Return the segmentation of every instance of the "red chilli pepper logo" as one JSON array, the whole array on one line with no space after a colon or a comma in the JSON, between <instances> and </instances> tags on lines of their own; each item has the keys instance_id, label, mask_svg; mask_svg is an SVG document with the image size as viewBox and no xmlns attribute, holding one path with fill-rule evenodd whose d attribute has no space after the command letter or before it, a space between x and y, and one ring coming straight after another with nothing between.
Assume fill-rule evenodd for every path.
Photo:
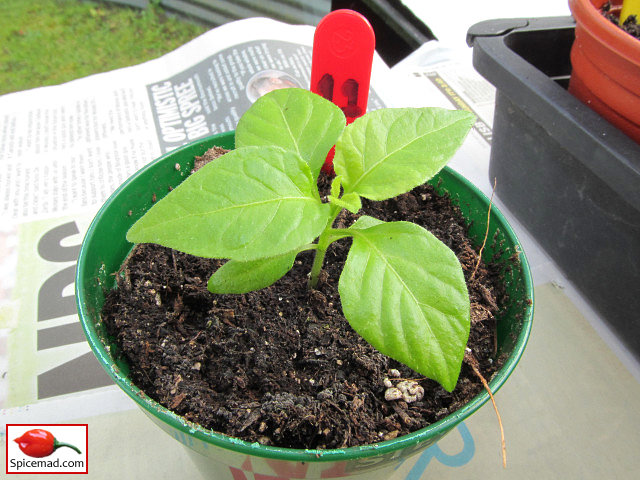
<instances>
[{"instance_id":1,"label":"red chilli pepper logo","mask_svg":"<svg viewBox=\"0 0 640 480\"><path fill-rule=\"evenodd\" d=\"M20 437L13 440L18 444L21 451L28 456L36 458L40 458L49 456L56 450L61 447L68 447L74 450L79 454L82 452L76 447L72 445L60 442L49 432L43 429L33 429L26 432Z\"/></svg>"}]
</instances>

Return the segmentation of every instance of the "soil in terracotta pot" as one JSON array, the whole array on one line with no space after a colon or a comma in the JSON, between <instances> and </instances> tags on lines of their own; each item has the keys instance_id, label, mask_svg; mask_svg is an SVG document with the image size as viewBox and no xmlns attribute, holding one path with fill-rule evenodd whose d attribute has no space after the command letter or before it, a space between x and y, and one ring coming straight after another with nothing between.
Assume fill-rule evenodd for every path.
<instances>
[{"instance_id":1,"label":"soil in terracotta pot","mask_svg":"<svg viewBox=\"0 0 640 480\"><path fill-rule=\"evenodd\" d=\"M108 295L102 318L131 368L131 378L148 395L175 412L200 425L251 442L295 448L335 448L374 443L414 431L440 419L462 406L484 388L466 363L453 394L376 351L354 332L342 315L337 284L350 242L343 240L332 244L317 291L306 288L313 256L301 253L290 273L268 289L241 295L212 295L207 289L207 280L220 261L189 256L157 245L138 245L120 272L117 288ZM496 356L496 319L506 299L498 266L481 264L471 282L469 278L479 257L466 236L467 229L457 208L445 197L438 196L430 186L422 186L409 193L385 202L365 202L363 212L383 220L408 220L423 225L453 249L461 261L468 280L472 309L472 329L468 345L488 380L502 363ZM410 403L401 400L385 401L386 379L395 384L402 379L416 380L425 390L424 399ZM348 226L355 218L347 212L337 220Z\"/></svg>"},{"instance_id":2,"label":"soil in terracotta pot","mask_svg":"<svg viewBox=\"0 0 640 480\"><path fill-rule=\"evenodd\" d=\"M620 13L620 6L616 7L609 2L606 2L601 9L602 14L608 19L623 30L637 38L640 39L640 25L638 22L636 15L629 15L622 26L619 25Z\"/></svg>"}]
</instances>

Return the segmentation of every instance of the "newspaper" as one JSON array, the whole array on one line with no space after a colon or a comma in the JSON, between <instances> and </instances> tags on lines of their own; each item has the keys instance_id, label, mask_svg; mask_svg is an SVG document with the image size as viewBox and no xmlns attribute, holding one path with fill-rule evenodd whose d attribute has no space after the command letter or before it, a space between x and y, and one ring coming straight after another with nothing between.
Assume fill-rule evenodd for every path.
<instances>
[{"instance_id":1,"label":"newspaper","mask_svg":"<svg viewBox=\"0 0 640 480\"><path fill-rule=\"evenodd\" d=\"M99 206L129 176L155 158L193 140L234 129L241 115L261 93L280 85L309 88L313 27L289 25L262 18L242 20L213 29L161 58L146 63L76 80L65 84L0 96L0 406L6 423L66 422L133 409L134 405L116 388L90 352L77 319L73 285L76 259L83 236ZM429 43L392 70L375 56L368 108L429 105L472 110L479 120L451 165L491 192L486 178L493 109L493 87L479 77L469 64L454 63ZM468 429L460 432L468 444Z\"/></svg>"}]
</instances>

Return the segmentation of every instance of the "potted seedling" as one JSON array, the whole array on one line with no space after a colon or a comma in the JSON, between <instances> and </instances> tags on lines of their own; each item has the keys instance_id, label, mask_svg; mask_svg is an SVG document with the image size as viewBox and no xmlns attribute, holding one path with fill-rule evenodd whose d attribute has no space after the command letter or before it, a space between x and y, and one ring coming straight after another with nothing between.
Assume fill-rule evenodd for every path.
<instances>
[{"instance_id":1,"label":"potted seedling","mask_svg":"<svg viewBox=\"0 0 640 480\"><path fill-rule=\"evenodd\" d=\"M571 53L572 70L569 91L640 144L640 54L640 40L626 32L603 15L602 8L605 4L609 7L608 16L619 18L621 23L637 21L640 14L640 3L636 0L621 0L569 0L569 5L576 23L575 38Z\"/></svg>"},{"instance_id":2,"label":"potted seedling","mask_svg":"<svg viewBox=\"0 0 640 480\"><path fill-rule=\"evenodd\" d=\"M235 355L233 351L207 351L206 334L220 346L229 340L219 335L223 330L244 339L265 330L267 310L260 301L248 306L248 316L256 323L239 325L239 314L221 306L226 299L256 300L256 290L270 291L300 268L298 259L307 255L309 270L303 281L311 299L322 295L320 287L328 282L325 271L333 244L346 243L349 250L338 281L339 298L323 304L327 311L340 301L346 322L372 347L358 362L386 356L398 367L380 373L378 395L372 402L404 419L407 404L424 401L426 383L436 384L441 396L455 393L463 361L475 368L472 351L467 349L472 308L466 283L477 271L464 271L454 251L421 226L405 221L384 221L361 213L364 204L392 199L432 179L434 185L457 199L458 207L475 221L470 228L478 246L486 239L484 252L511 264L503 272L510 299L501 309L495 358L505 360L487 387L494 391L504 382L522 354L529 333L532 311L531 282L526 261L507 222L476 189L444 166L463 141L475 119L470 113L432 108L378 110L365 115L345 127L345 116L336 105L304 89L285 89L266 94L245 113L234 132L192 143L150 164L116 191L90 226L79 256L76 292L80 317L91 347L109 374L161 427L190 447L196 460L225 464L216 478L243 478L243 469L268 478L327 478L353 475L380 468L391 469L434 442L487 401L490 393L480 393L453 413L424 428L402 434L390 428L365 445L326 447L325 431L314 423L323 413L321 408L299 422L290 416L315 398L337 415L352 418L368 399L353 390L358 383L350 377L339 379L353 393L337 395L321 384L327 379L308 377L306 367L327 357L330 345L304 346L306 326L283 331L278 338L243 344L241 373L253 362L288 365L299 361L302 371L279 370L313 393L295 401L291 392L272 392L276 382L268 375L260 379L208 370L206 358ZM152 371L170 373L175 381L164 407L133 384L124 336L114 339L103 326L127 322L123 318L102 319L103 299L115 288L126 293L133 284L143 283L125 261L133 244L158 244L194 257L224 259L208 279L191 278L188 285L155 287L134 317L151 308L170 306L174 310L151 329L162 333L173 323L185 340L181 346L130 341L145 353L159 352L164 360L181 348L202 353L186 370L172 372L166 365L150 365ZM208 375L219 388L202 389L202 395L213 399L252 382L268 385L262 405L254 390L241 408L213 408L226 424L238 424L240 433L251 431L258 436L242 440L193 423L194 414L176 414L191 394L181 390L188 377ZM292 449L282 430L262 415L276 404L279 414L305 432L305 440L317 442ZM183 307L196 284L205 285L212 293L203 316L188 320ZM188 175L194 160L214 145L232 150ZM296 344L286 359L259 360L272 343ZM306 305L291 305L291 311L303 311L314 330L327 330L328 324L308 313ZM321 170L328 152L335 143L334 178L322 177ZM200 322L203 331L191 337L185 329L189 322ZM168 268L174 271L189 268L175 262L177 254L169 253ZM330 362L342 367L353 360L344 354ZM168 301L170 289L180 290L178 297ZM318 181L327 183L326 193L319 193ZM282 303L293 303L293 297L279 298ZM278 321L285 322L289 314L279 314Z\"/></svg>"}]
</instances>

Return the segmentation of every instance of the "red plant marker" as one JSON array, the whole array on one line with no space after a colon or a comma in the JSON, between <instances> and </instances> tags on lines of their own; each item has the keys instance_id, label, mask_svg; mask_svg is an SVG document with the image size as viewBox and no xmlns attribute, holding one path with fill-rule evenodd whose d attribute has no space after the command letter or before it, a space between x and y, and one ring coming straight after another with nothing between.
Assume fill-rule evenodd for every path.
<instances>
[{"instance_id":1,"label":"red plant marker","mask_svg":"<svg viewBox=\"0 0 640 480\"><path fill-rule=\"evenodd\" d=\"M52 434L46 430L42 429L33 429L26 432L20 437L14 440L18 444L21 451L28 456L36 458L41 458L51 455L57 448L64 447L68 447L74 449L77 453L81 453L79 449L72 445L58 442Z\"/></svg>"},{"instance_id":2,"label":"red plant marker","mask_svg":"<svg viewBox=\"0 0 640 480\"><path fill-rule=\"evenodd\" d=\"M366 18L354 10L342 9L331 12L322 19L316 28L314 35L310 90L333 102L343 110L348 125L366 112L375 43L374 31ZM329 175L333 173L333 164L334 148L328 155L322 170Z\"/></svg>"}]
</instances>

